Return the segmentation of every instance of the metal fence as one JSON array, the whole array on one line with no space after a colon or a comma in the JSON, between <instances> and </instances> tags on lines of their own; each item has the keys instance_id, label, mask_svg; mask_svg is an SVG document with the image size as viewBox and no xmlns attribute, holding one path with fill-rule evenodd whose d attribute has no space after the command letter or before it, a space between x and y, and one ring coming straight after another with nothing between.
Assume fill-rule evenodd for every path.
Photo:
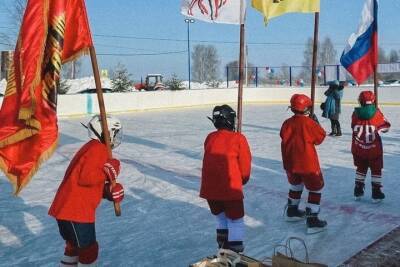
<instances>
[{"instance_id":1,"label":"metal fence","mask_svg":"<svg viewBox=\"0 0 400 267\"><path fill-rule=\"evenodd\" d=\"M266 66L264 67L251 67L245 68L244 84L248 87L260 87L283 86L296 86L300 87L305 86L309 86L311 82L311 66ZM325 65L323 66L317 66L316 71L317 85L326 85L330 81L337 80L355 84L354 80L344 67L340 65ZM378 78L383 82L390 79L396 80L400 80L400 62L396 63L378 64ZM238 81L238 67L226 67L226 72L225 74L227 87L232 86L232 81ZM371 80L366 82L373 82L371 76Z\"/></svg>"}]
</instances>

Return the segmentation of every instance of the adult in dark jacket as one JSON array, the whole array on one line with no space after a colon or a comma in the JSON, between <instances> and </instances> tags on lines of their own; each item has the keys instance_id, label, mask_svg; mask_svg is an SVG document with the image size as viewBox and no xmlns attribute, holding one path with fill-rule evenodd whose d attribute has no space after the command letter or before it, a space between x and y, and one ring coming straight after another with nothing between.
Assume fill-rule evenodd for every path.
<instances>
[{"instance_id":1,"label":"adult in dark jacket","mask_svg":"<svg viewBox=\"0 0 400 267\"><path fill-rule=\"evenodd\" d=\"M330 136L342 136L341 128L339 120L339 115L341 112L341 101L343 94L343 90L344 86L337 81L333 81L329 86L328 90L326 90L324 94L328 97L325 102L323 113L322 116L331 120L331 131Z\"/></svg>"}]
</instances>

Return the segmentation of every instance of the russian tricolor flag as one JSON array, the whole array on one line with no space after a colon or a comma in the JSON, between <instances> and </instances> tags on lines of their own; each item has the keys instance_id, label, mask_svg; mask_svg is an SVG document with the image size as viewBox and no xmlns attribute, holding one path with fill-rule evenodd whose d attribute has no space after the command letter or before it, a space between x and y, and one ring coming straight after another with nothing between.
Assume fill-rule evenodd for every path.
<instances>
[{"instance_id":1,"label":"russian tricolor flag","mask_svg":"<svg viewBox=\"0 0 400 267\"><path fill-rule=\"evenodd\" d=\"M344 50L340 60L341 64L350 72L359 85L366 80L375 71L375 67L378 61L378 50L377 27L377 20L378 0L366 0L362 13L362 19L357 32L352 34L349 39L346 47Z\"/></svg>"}]
</instances>

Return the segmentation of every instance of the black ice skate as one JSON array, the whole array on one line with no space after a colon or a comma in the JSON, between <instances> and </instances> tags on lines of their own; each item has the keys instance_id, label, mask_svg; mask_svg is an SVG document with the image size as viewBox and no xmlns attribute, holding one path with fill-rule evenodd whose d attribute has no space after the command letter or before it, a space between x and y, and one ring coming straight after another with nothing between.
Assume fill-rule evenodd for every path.
<instances>
[{"instance_id":1,"label":"black ice skate","mask_svg":"<svg viewBox=\"0 0 400 267\"><path fill-rule=\"evenodd\" d=\"M374 203L378 203L382 201L385 197L385 194L381 191L381 187L379 184L378 186L374 185L372 187L372 202Z\"/></svg>"},{"instance_id":2,"label":"black ice skate","mask_svg":"<svg viewBox=\"0 0 400 267\"><path fill-rule=\"evenodd\" d=\"M361 198L364 194L364 187L365 187L364 183L358 182L355 183L354 192L354 196L356 201L360 200Z\"/></svg>"},{"instance_id":3,"label":"black ice skate","mask_svg":"<svg viewBox=\"0 0 400 267\"><path fill-rule=\"evenodd\" d=\"M306 215L304 210L300 210L297 205L290 204L293 202L289 199L288 198L288 203L286 206L286 221L291 222L295 222L304 220Z\"/></svg>"},{"instance_id":4,"label":"black ice skate","mask_svg":"<svg viewBox=\"0 0 400 267\"><path fill-rule=\"evenodd\" d=\"M325 230L327 226L327 222L318 218L318 213L312 213L311 209L310 208L306 208L306 213L307 221L306 219L307 230L307 234L313 234L321 232Z\"/></svg>"}]
</instances>

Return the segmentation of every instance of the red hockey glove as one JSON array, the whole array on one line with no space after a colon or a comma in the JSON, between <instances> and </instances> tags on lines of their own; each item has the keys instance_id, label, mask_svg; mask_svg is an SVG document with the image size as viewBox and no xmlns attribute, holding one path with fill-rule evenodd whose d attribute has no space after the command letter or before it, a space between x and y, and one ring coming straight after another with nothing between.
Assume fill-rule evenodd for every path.
<instances>
[{"instance_id":1,"label":"red hockey glove","mask_svg":"<svg viewBox=\"0 0 400 267\"><path fill-rule=\"evenodd\" d=\"M243 177L242 180L242 185L248 184L246 183L249 181L250 177Z\"/></svg>"},{"instance_id":2,"label":"red hockey glove","mask_svg":"<svg viewBox=\"0 0 400 267\"><path fill-rule=\"evenodd\" d=\"M124 191L123 187L120 183L116 183L112 190L111 188L111 184L108 182L106 182L104 186L103 194L103 198L104 198L110 201L117 202L117 203L122 201L124 197Z\"/></svg>"},{"instance_id":3,"label":"red hockey glove","mask_svg":"<svg viewBox=\"0 0 400 267\"><path fill-rule=\"evenodd\" d=\"M118 183L116 183L114 187L113 187L111 191L112 195L112 198L114 202L118 203L122 201L124 197L124 190L122 184Z\"/></svg>"},{"instance_id":4,"label":"red hockey glove","mask_svg":"<svg viewBox=\"0 0 400 267\"><path fill-rule=\"evenodd\" d=\"M116 159L112 158L113 159L106 160L108 161L104 164L103 169L106 175L107 179L108 179L111 181L116 180L116 179L120 172L120 161Z\"/></svg>"}]
</instances>

